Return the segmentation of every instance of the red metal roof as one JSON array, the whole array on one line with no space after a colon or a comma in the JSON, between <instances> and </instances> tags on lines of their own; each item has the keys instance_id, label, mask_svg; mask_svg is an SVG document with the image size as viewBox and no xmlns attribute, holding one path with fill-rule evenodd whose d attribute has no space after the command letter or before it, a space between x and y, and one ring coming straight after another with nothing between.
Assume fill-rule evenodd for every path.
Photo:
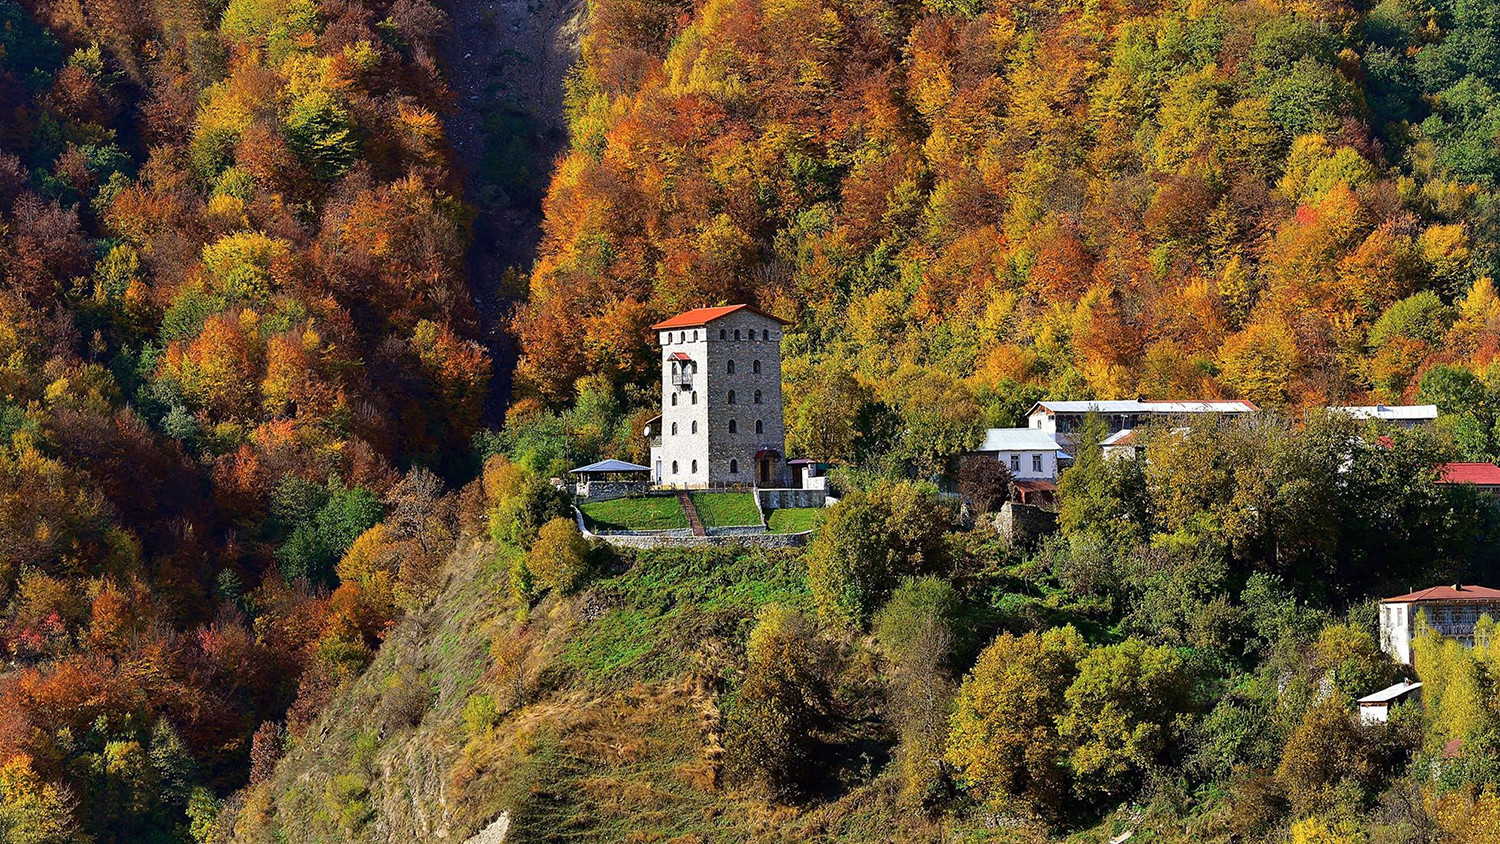
<instances>
[{"instance_id":1,"label":"red metal roof","mask_svg":"<svg viewBox=\"0 0 1500 844\"><path fill-rule=\"evenodd\" d=\"M1441 602L1470 601L1500 601L1500 590L1478 586L1452 585L1454 586L1436 586L1399 596L1384 599L1382 603L1411 603L1428 601Z\"/></svg>"},{"instance_id":2,"label":"red metal roof","mask_svg":"<svg viewBox=\"0 0 1500 844\"><path fill-rule=\"evenodd\" d=\"M1440 466L1440 483L1454 484L1469 483L1485 486L1495 485L1500 487L1500 466L1489 462L1452 462Z\"/></svg>"},{"instance_id":3,"label":"red metal roof","mask_svg":"<svg viewBox=\"0 0 1500 844\"><path fill-rule=\"evenodd\" d=\"M1027 492L1055 492L1057 488L1056 484L1047 480L1016 480L1012 482L1017 489Z\"/></svg>"},{"instance_id":4,"label":"red metal roof","mask_svg":"<svg viewBox=\"0 0 1500 844\"><path fill-rule=\"evenodd\" d=\"M704 325L712 321L740 310L747 310L786 325L792 324L788 321L765 312L747 304L723 306L693 309L653 325L652 330L696 327Z\"/></svg>"},{"instance_id":5,"label":"red metal roof","mask_svg":"<svg viewBox=\"0 0 1500 844\"><path fill-rule=\"evenodd\" d=\"M669 360L680 361L689 361L692 359L685 353L679 352L675 352L669 355Z\"/></svg>"}]
</instances>

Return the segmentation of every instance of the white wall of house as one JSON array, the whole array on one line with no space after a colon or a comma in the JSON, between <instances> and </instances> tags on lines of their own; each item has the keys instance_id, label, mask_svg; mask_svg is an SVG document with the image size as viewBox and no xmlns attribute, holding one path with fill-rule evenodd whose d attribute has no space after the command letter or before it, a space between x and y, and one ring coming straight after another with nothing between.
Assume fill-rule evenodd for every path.
<instances>
[{"instance_id":1,"label":"white wall of house","mask_svg":"<svg viewBox=\"0 0 1500 844\"><path fill-rule=\"evenodd\" d=\"M993 452L994 456L1011 471L1013 478L1020 480L1043 480L1056 481L1058 472L1056 449L1047 451L1022 450Z\"/></svg>"}]
</instances>

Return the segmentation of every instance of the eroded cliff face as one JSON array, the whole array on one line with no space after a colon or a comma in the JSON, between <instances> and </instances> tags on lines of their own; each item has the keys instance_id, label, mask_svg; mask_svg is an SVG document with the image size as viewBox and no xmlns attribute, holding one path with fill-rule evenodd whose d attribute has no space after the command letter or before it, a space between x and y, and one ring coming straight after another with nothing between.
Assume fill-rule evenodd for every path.
<instances>
[{"instance_id":1,"label":"eroded cliff face","mask_svg":"<svg viewBox=\"0 0 1500 844\"><path fill-rule=\"evenodd\" d=\"M523 279L530 267L541 234L542 202L556 159L566 149L567 137L563 108L564 80L577 59L586 15L586 0L439 0L449 17L449 33L440 46L447 79L455 97L445 125L464 175L467 197L475 209L474 238L467 260L470 285L481 312L494 362L494 377L486 410L488 421L498 424L508 404L516 351L503 329L503 316L516 288L505 283L508 269Z\"/></svg>"}]
</instances>

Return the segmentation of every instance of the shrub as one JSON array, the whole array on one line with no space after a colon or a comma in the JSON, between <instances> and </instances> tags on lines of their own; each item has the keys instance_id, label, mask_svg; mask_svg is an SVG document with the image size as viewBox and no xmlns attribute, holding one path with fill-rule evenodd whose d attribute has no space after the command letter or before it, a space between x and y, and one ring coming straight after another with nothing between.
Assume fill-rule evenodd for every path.
<instances>
[{"instance_id":1,"label":"shrub","mask_svg":"<svg viewBox=\"0 0 1500 844\"><path fill-rule=\"evenodd\" d=\"M982 455L968 455L960 460L958 474L958 488L961 496L971 504L976 514L988 513L998 508L1010 497L1012 477L1008 468L996 458Z\"/></svg>"},{"instance_id":2,"label":"shrub","mask_svg":"<svg viewBox=\"0 0 1500 844\"><path fill-rule=\"evenodd\" d=\"M748 666L729 720L728 751L731 771L740 778L761 788L772 797L783 798L798 792L807 782L811 758L817 745L816 735L830 711L830 695L826 679L828 652L803 614L777 604L764 607L747 643Z\"/></svg>"},{"instance_id":3,"label":"shrub","mask_svg":"<svg viewBox=\"0 0 1500 844\"><path fill-rule=\"evenodd\" d=\"M484 735L499 722L499 715L493 696L482 693L477 693L469 697L465 704L462 716L468 734L472 737L478 737Z\"/></svg>"},{"instance_id":4,"label":"shrub","mask_svg":"<svg viewBox=\"0 0 1500 844\"><path fill-rule=\"evenodd\" d=\"M552 519L567 518L571 515L571 508L565 494L544 480L533 476L527 478L516 493L502 501L491 513L490 527L492 538L497 542L511 543L521 547L529 547L542 526Z\"/></svg>"},{"instance_id":5,"label":"shrub","mask_svg":"<svg viewBox=\"0 0 1500 844\"><path fill-rule=\"evenodd\" d=\"M583 579L587 572L586 557L589 547L571 518L554 518L542 526L534 543L526 558L525 566L540 586L565 593L573 590Z\"/></svg>"},{"instance_id":6,"label":"shrub","mask_svg":"<svg viewBox=\"0 0 1500 844\"><path fill-rule=\"evenodd\" d=\"M954 707L946 757L958 769L961 783L991 805L1002 805L1022 798L1044 813L1056 814L1067 796L1067 774L1064 761L1071 746L1057 730L1058 716L1064 711L1066 694L1088 649L1081 636L1070 626L1017 637L1004 633L982 652L970 675L963 682Z\"/></svg>"},{"instance_id":7,"label":"shrub","mask_svg":"<svg viewBox=\"0 0 1500 844\"><path fill-rule=\"evenodd\" d=\"M943 557L942 538L949 523L948 514L938 506L935 491L927 485L905 483L885 486L871 494L856 492L833 508L807 554L809 579L820 613L827 619L863 626L874 608L884 601L900 575L920 575L937 568Z\"/></svg>"}]
</instances>

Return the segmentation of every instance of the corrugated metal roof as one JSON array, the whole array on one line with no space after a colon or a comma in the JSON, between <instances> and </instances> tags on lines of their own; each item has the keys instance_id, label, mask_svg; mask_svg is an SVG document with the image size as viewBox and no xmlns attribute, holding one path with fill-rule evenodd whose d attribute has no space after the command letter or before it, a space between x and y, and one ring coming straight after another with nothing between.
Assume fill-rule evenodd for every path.
<instances>
[{"instance_id":1,"label":"corrugated metal roof","mask_svg":"<svg viewBox=\"0 0 1500 844\"><path fill-rule=\"evenodd\" d=\"M1170 401L1145 400L1078 400L1074 401L1040 401L1032 408L1032 412L1039 408L1055 413L1132 413L1165 415L1191 413L1245 413L1257 411L1258 407L1251 402L1242 400Z\"/></svg>"},{"instance_id":2,"label":"corrugated metal roof","mask_svg":"<svg viewBox=\"0 0 1500 844\"><path fill-rule=\"evenodd\" d=\"M1357 418L1366 419L1373 418L1391 421L1434 420L1438 417L1438 409L1436 405L1406 405L1388 406L1379 404L1374 406L1338 406L1328 408L1332 411L1344 413Z\"/></svg>"},{"instance_id":3,"label":"corrugated metal roof","mask_svg":"<svg viewBox=\"0 0 1500 844\"><path fill-rule=\"evenodd\" d=\"M983 452L1014 451L1058 451L1059 446L1052 436L1041 430L1028 428L994 428L986 430L985 441L977 450Z\"/></svg>"},{"instance_id":4,"label":"corrugated metal roof","mask_svg":"<svg viewBox=\"0 0 1500 844\"><path fill-rule=\"evenodd\" d=\"M1453 484L1470 483L1478 485L1500 485L1500 466L1489 462L1450 462L1439 467L1441 483Z\"/></svg>"},{"instance_id":5,"label":"corrugated metal roof","mask_svg":"<svg viewBox=\"0 0 1500 844\"><path fill-rule=\"evenodd\" d=\"M785 325L792 324L788 321L747 304L736 304L724 306L701 308L690 310L653 325L652 330L698 327L740 310L747 310Z\"/></svg>"},{"instance_id":6,"label":"corrugated metal roof","mask_svg":"<svg viewBox=\"0 0 1500 844\"><path fill-rule=\"evenodd\" d=\"M648 467L611 458L574 469L569 473L578 474L591 474L639 472L649 472Z\"/></svg>"},{"instance_id":7,"label":"corrugated metal roof","mask_svg":"<svg viewBox=\"0 0 1500 844\"><path fill-rule=\"evenodd\" d=\"M1384 599L1381 603L1412 603L1428 601L1439 602L1480 601L1500 601L1500 590L1486 587L1457 585L1445 586L1432 587L1398 596Z\"/></svg>"},{"instance_id":8,"label":"corrugated metal roof","mask_svg":"<svg viewBox=\"0 0 1500 844\"><path fill-rule=\"evenodd\" d=\"M1388 703L1397 700L1418 689L1423 685L1419 682L1411 682L1403 681L1382 690L1361 698L1357 702L1362 705L1367 704L1376 705Z\"/></svg>"}]
</instances>

